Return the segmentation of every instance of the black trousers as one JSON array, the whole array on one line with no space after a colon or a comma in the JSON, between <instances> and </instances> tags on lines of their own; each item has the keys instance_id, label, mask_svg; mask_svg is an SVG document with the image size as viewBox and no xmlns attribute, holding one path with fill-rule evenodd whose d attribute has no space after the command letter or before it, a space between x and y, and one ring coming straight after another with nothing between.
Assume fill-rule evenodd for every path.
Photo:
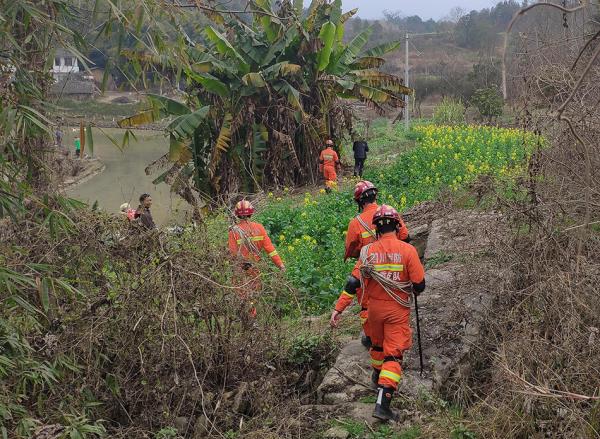
<instances>
[{"instance_id":1,"label":"black trousers","mask_svg":"<svg viewBox=\"0 0 600 439\"><path fill-rule=\"evenodd\" d=\"M354 176L358 176L362 177L364 165L366 158L355 158L354 175Z\"/></svg>"}]
</instances>

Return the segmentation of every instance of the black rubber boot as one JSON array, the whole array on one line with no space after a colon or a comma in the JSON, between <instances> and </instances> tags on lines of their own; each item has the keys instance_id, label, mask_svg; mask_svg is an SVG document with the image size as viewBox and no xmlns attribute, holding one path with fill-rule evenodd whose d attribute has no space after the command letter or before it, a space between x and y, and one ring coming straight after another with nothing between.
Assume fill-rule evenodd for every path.
<instances>
[{"instance_id":1,"label":"black rubber boot","mask_svg":"<svg viewBox=\"0 0 600 439\"><path fill-rule=\"evenodd\" d=\"M390 407L391 402L394 389L387 387L380 387L377 402L372 416L383 421L398 421L398 416Z\"/></svg>"},{"instance_id":2,"label":"black rubber boot","mask_svg":"<svg viewBox=\"0 0 600 439\"><path fill-rule=\"evenodd\" d=\"M368 350L371 348L372 344L371 338L370 337L365 335L364 332L361 332L361 344Z\"/></svg>"},{"instance_id":3,"label":"black rubber boot","mask_svg":"<svg viewBox=\"0 0 600 439\"><path fill-rule=\"evenodd\" d=\"M380 372L380 370L374 369L373 370L371 380L374 387L376 389L379 387L378 383Z\"/></svg>"}]
</instances>

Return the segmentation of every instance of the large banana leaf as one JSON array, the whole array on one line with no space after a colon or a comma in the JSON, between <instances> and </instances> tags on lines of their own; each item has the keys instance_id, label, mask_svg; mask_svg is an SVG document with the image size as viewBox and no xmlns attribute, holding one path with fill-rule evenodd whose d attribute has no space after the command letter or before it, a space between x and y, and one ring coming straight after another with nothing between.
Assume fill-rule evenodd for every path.
<instances>
[{"instance_id":1,"label":"large banana leaf","mask_svg":"<svg viewBox=\"0 0 600 439\"><path fill-rule=\"evenodd\" d=\"M216 149L225 152L228 150L231 140L231 131L232 115L229 113L225 113L224 117L218 137L215 143Z\"/></svg>"},{"instance_id":2,"label":"large banana leaf","mask_svg":"<svg viewBox=\"0 0 600 439\"><path fill-rule=\"evenodd\" d=\"M244 74L248 72L250 67L243 58L222 34L215 29L211 26L209 26L205 29L205 33L208 39L215 44L217 51L222 54L234 59L238 62L240 69Z\"/></svg>"},{"instance_id":3,"label":"large banana leaf","mask_svg":"<svg viewBox=\"0 0 600 439\"><path fill-rule=\"evenodd\" d=\"M386 54L396 50L400 47L401 43L400 41L395 41L391 42L388 42L377 46L364 52L362 56L367 57L380 57Z\"/></svg>"},{"instance_id":4,"label":"large banana leaf","mask_svg":"<svg viewBox=\"0 0 600 439\"><path fill-rule=\"evenodd\" d=\"M322 27L319 34L319 38L323 44L323 48L319 52L317 56L317 71L323 71L328 66L333 48L335 40L336 26L332 22L328 21Z\"/></svg>"},{"instance_id":5,"label":"large banana leaf","mask_svg":"<svg viewBox=\"0 0 600 439\"><path fill-rule=\"evenodd\" d=\"M259 88L265 87L266 83L261 74L262 73L256 72L250 72L252 73L248 73L242 77L242 82L247 86L251 86Z\"/></svg>"},{"instance_id":6,"label":"large banana leaf","mask_svg":"<svg viewBox=\"0 0 600 439\"><path fill-rule=\"evenodd\" d=\"M357 13L359 9L357 8L355 8L343 14L342 15L340 18L340 23L343 24Z\"/></svg>"},{"instance_id":7,"label":"large banana leaf","mask_svg":"<svg viewBox=\"0 0 600 439\"><path fill-rule=\"evenodd\" d=\"M172 134L170 134L169 159L172 162L185 163L191 159L191 152L190 148L189 141L181 140L176 137Z\"/></svg>"},{"instance_id":8,"label":"large banana leaf","mask_svg":"<svg viewBox=\"0 0 600 439\"><path fill-rule=\"evenodd\" d=\"M402 98L395 95L384 90L373 87L366 85L360 85L360 84L355 87L355 93L363 99L379 104L387 104L395 106L403 106L404 102Z\"/></svg>"},{"instance_id":9,"label":"large banana leaf","mask_svg":"<svg viewBox=\"0 0 600 439\"><path fill-rule=\"evenodd\" d=\"M266 54L264 55L260 64L264 66L269 64L276 60L276 56L290 49L291 46L297 41L299 37L299 33L297 27L289 27L281 38L272 44L270 46Z\"/></svg>"},{"instance_id":10,"label":"large banana leaf","mask_svg":"<svg viewBox=\"0 0 600 439\"><path fill-rule=\"evenodd\" d=\"M304 28L309 32L313 32L316 21L317 16L322 5L325 4L325 0L312 0L312 1L308 9L307 19L303 21Z\"/></svg>"},{"instance_id":11,"label":"large banana leaf","mask_svg":"<svg viewBox=\"0 0 600 439\"><path fill-rule=\"evenodd\" d=\"M153 108L154 108L160 111L162 115L181 115L188 114L192 111L186 105L178 101L169 98L164 96L153 94L148 94L147 97Z\"/></svg>"},{"instance_id":12,"label":"large banana leaf","mask_svg":"<svg viewBox=\"0 0 600 439\"><path fill-rule=\"evenodd\" d=\"M351 40L343 51L334 65L329 70L337 72L340 68L345 66L353 62L359 53L368 41L373 31L372 27L369 27L358 34Z\"/></svg>"},{"instance_id":13,"label":"large banana leaf","mask_svg":"<svg viewBox=\"0 0 600 439\"><path fill-rule=\"evenodd\" d=\"M378 57L362 57L355 60L350 64L350 68L353 70L369 69L382 67L386 62L384 58Z\"/></svg>"},{"instance_id":14,"label":"large banana leaf","mask_svg":"<svg viewBox=\"0 0 600 439\"><path fill-rule=\"evenodd\" d=\"M408 94L412 93L412 89L404 86L401 79L396 76L375 70L359 70L351 72L351 75L355 76L361 85L367 85L385 90L390 92L397 93Z\"/></svg>"},{"instance_id":15,"label":"large banana leaf","mask_svg":"<svg viewBox=\"0 0 600 439\"><path fill-rule=\"evenodd\" d=\"M292 64L287 61L277 63L263 70L262 73L265 78L273 79L278 78L282 76L286 76L296 74L301 71L301 66L297 64Z\"/></svg>"},{"instance_id":16,"label":"large banana leaf","mask_svg":"<svg viewBox=\"0 0 600 439\"><path fill-rule=\"evenodd\" d=\"M220 80L214 76L208 73L200 73L196 74L192 74L193 79L197 81L203 87L208 91L215 94L223 98L228 97L230 92L228 86Z\"/></svg>"},{"instance_id":17,"label":"large banana leaf","mask_svg":"<svg viewBox=\"0 0 600 439\"><path fill-rule=\"evenodd\" d=\"M288 101L292 107L297 109L304 113L304 109L300 100L300 92L285 80L281 80L273 86L278 92L287 97Z\"/></svg>"},{"instance_id":18,"label":"large banana leaf","mask_svg":"<svg viewBox=\"0 0 600 439\"><path fill-rule=\"evenodd\" d=\"M172 133L179 139L190 138L199 127L205 120L210 110L210 106L205 106L189 114L181 116L174 121L175 123L171 124Z\"/></svg>"},{"instance_id":19,"label":"large banana leaf","mask_svg":"<svg viewBox=\"0 0 600 439\"><path fill-rule=\"evenodd\" d=\"M332 4L331 2L330 9L329 20L337 26L340 24L340 20L342 15L342 0L334 0Z\"/></svg>"},{"instance_id":20,"label":"large banana leaf","mask_svg":"<svg viewBox=\"0 0 600 439\"><path fill-rule=\"evenodd\" d=\"M157 109L152 109L150 110L146 110L132 116L119 120L117 124L119 128L130 128L145 125L147 125L162 119L163 117Z\"/></svg>"}]
</instances>

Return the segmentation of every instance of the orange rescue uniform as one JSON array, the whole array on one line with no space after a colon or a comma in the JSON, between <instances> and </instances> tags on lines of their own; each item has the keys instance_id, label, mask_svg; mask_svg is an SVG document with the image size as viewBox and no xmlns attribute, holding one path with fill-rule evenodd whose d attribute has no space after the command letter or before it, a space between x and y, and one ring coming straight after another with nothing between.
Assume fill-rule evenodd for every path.
<instances>
[{"instance_id":1,"label":"orange rescue uniform","mask_svg":"<svg viewBox=\"0 0 600 439\"><path fill-rule=\"evenodd\" d=\"M378 384L383 387L389 387L397 389L402 373L401 364L403 352L412 346L412 331L410 327L410 308L402 305L392 298L378 282L371 278L365 277L363 281L366 295L369 300L368 317L372 346L370 350L372 366L380 371ZM421 283L424 279L424 270L416 250L412 245L401 241L393 234L389 233L384 235L367 249L367 257L374 255L374 265L376 271L395 281L404 282L410 281L414 284ZM360 268L363 262L359 259L353 272L354 277L360 276ZM404 300L409 301L409 295L401 291L394 292Z\"/></svg>"},{"instance_id":2,"label":"orange rescue uniform","mask_svg":"<svg viewBox=\"0 0 600 439\"><path fill-rule=\"evenodd\" d=\"M282 260L271 241L263 225L247 220L241 220L237 226L241 229L242 233L234 227L229 230L228 245L231 254L241 260L236 271L236 277L238 277L238 283L247 288L243 291L240 290L240 297L246 301L253 293L261 288L260 272L252 263L260 261L260 253L263 249L272 260L275 265L280 268L284 267ZM257 252L252 249L246 244L246 240L243 235L245 235L255 246ZM254 308L250 313L255 314Z\"/></svg>"},{"instance_id":3,"label":"orange rescue uniform","mask_svg":"<svg viewBox=\"0 0 600 439\"><path fill-rule=\"evenodd\" d=\"M361 249L365 246L375 241L376 231L375 227L372 223L373 216L378 207L377 203L370 203L365 206L362 212L350 221L346 237L344 261L350 258L358 258ZM356 295L357 301L361 306L361 310L359 315L365 335L370 337L370 331L368 323L368 298L362 294L362 289L358 287ZM352 303L354 296L342 290L334 309L341 313ZM397 234L397 239L404 240L408 238L409 232L404 222L401 219L400 228ZM369 225L369 229L365 228L357 218L359 216L365 224ZM354 277L359 278L359 272L353 272Z\"/></svg>"},{"instance_id":4,"label":"orange rescue uniform","mask_svg":"<svg viewBox=\"0 0 600 439\"><path fill-rule=\"evenodd\" d=\"M325 181L326 186L329 187L335 186L337 181L336 164L340 161L337 152L330 147L325 148L327 149L322 150L320 156L319 160L322 164L322 170Z\"/></svg>"}]
</instances>

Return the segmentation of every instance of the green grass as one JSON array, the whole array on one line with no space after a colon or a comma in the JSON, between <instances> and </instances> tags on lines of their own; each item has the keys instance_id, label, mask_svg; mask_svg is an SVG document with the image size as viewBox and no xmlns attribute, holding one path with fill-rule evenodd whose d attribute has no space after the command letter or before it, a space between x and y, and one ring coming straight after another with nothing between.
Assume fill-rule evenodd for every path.
<instances>
[{"instance_id":1,"label":"green grass","mask_svg":"<svg viewBox=\"0 0 600 439\"><path fill-rule=\"evenodd\" d=\"M448 262L453 259L453 255L440 251L430 258L425 262L425 268L428 269L433 268L442 264Z\"/></svg>"},{"instance_id":2,"label":"green grass","mask_svg":"<svg viewBox=\"0 0 600 439\"><path fill-rule=\"evenodd\" d=\"M355 439L416 439L421 437L421 429L417 426L413 426L400 432L395 430L391 425L381 425L374 431L372 431L361 421L350 419L345 419L343 420L335 420L331 422L330 426L339 426L348 432L350 438Z\"/></svg>"},{"instance_id":3,"label":"green grass","mask_svg":"<svg viewBox=\"0 0 600 439\"><path fill-rule=\"evenodd\" d=\"M487 175L506 181L512 180L523 172L523 165L538 140L533 134L515 130L478 126L439 127L432 125L423 125L406 132L397 128L380 142L373 142L373 155L386 155L392 138L400 144L415 140L417 145L396 155L392 165L380 167L370 166L364 177L374 182L379 188L379 202L389 204L402 211L422 202L433 199L443 191L459 193L480 176ZM275 197L266 209L257 216L257 220L263 223L268 230L287 266L286 276L302 296L307 313L317 314L331 307L353 266L353 262L343 263L345 233L349 221L358 211L351 194L354 180L348 180L341 186L342 190L328 195L307 193L302 201L292 197ZM383 124L375 131L385 128Z\"/></svg>"}]
</instances>

